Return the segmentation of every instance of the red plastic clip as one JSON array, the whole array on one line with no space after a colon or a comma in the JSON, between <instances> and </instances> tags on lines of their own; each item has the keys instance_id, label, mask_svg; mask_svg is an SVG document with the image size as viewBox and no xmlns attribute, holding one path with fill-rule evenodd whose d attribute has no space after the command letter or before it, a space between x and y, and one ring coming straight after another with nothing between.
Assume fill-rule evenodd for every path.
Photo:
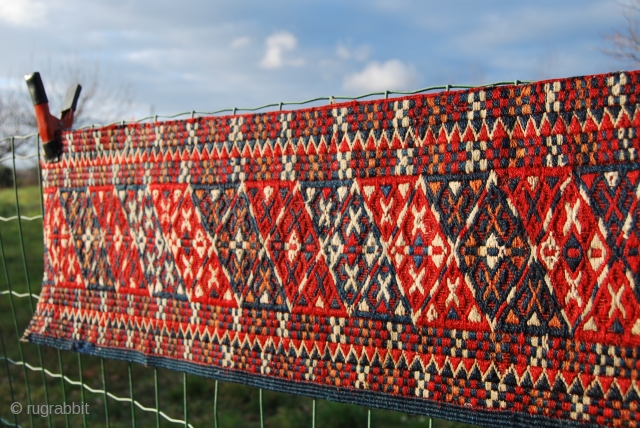
<instances>
[{"instance_id":1,"label":"red plastic clip","mask_svg":"<svg viewBox=\"0 0 640 428\"><path fill-rule=\"evenodd\" d=\"M42 141L46 161L57 161L62 152L62 143L60 139L60 130L72 128L74 116L81 90L80 84L73 85L68 89L62 107L61 119L54 117L50 112L48 104L48 99L39 72L35 72L30 75L25 76L25 78L35 110L38 130Z\"/></svg>"}]
</instances>

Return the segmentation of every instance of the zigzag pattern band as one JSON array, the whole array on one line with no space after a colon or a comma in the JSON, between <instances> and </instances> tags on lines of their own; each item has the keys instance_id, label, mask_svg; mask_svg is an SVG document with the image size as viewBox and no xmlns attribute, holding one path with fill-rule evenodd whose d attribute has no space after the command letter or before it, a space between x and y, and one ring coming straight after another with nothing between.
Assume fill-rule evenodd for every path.
<instances>
[{"instance_id":1,"label":"zigzag pattern band","mask_svg":"<svg viewBox=\"0 0 640 428\"><path fill-rule=\"evenodd\" d=\"M45 270L41 298L25 337L32 342L306 395L496 426L631 425L638 424L640 331L640 166L638 152L640 72L629 72L335 105L301 110L112 126L65 132L61 162L42 164L45 212Z\"/></svg>"}]
</instances>

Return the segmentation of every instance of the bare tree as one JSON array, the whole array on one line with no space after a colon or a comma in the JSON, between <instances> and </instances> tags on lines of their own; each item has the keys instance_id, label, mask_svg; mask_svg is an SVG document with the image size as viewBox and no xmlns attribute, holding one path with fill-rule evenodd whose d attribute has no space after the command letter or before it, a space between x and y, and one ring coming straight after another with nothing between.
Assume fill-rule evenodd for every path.
<instances>
[{"instance_id":1,"label":"bare tree","mask_svg":"<svg viewBox=\"0 0 640 428\"><path fill-rule=\"evenodd\" d=\"M113 74L104 70L99 61L88 62L75 58L53 64L50 60L37 70L26 68L27 72L40 71L49 101L50 110L55 116L59 116L66 89L73 84L78 83L82 85L82 90L74 120L74 127L97 123L108 123L120 120L131 111L132 99L130 87L125 83L115 80ZM0 88L0 138L37 132L34 110L24 80L20 77L13 80L14 84L4 89ZM31 151L26 147L34 141L15 139L16 153L23 153ZM12 150L9 141L1 141L0 146L0 159Z\"/></svg>"},{"instance_id":2,"label":"bare tree","mask_svg":"<svg viewBox=\"0 0 640 428\"><path fill-rule=\"evenodd\" d=\"M22 97L12 90L7 91L0 91L0 138L6 136L19 134L23 128L22 123L26 117L26 105Z\"/></svg>"},{"instance_id":3,"label":"bare tree","mask_svg":"<svg viewBox=\"0 0 640 428\"><path fill-rule=\"evenodd\" d=\"M129 113L132 105L131 88L127 82L115 81L112 73L105 70L97 60L92 63L80 63L78 58L61 63L58 67L46 67L41 74L45 80L47 93L51 92L50 103L54 112L59 112L66 90L73 84L78 83L82 85L82 91L77 110L74 115L74 122L77 126L81 126L96 123L104 124L123 119L125 115ZM50 78L45 74L51 72ZM55 104L51 104L52 97Z\"/></svg>"},{"instance_id":4,"label":"bare tree","mask_svg":"<svg viewBox=\"0 0 640 428\"><path fill-rule=\"evenodd\" d=\"M604 53L614 58L627 62L640 64L640 0L631 0L624 3L618 3L626 20L626 24L622 30L612 32L604 36L606 41L606 47L602 49Z\"/></svg>"}]
</instances>

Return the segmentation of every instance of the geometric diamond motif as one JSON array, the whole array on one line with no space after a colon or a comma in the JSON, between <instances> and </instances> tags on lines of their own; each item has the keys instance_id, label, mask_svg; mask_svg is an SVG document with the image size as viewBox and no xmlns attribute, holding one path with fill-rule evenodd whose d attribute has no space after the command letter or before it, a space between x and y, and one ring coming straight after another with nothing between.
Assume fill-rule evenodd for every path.
<instances>
[{"instance_id":1,"label":"geometric diamond motif","mask_svg":"<svg viewBox=\"0 0 640 428\"><path fill-rule=\"evenodd\" d=\"M266 254L255 219L251 212L250 204L245 190L241 186L221 221L216 234L213 238L215 250L228 279L232 289L241 303L241 307L254 308L267 308L273 310L287 311L286 297L280 281L276 277L273 263Z\"/></svg>"},{"instance_id":2,"label":"geometric diamond motif","mask_svg":"<svg viewBox=\"0 0 640 428\"><path fill-rule=\"evenodd\" d=\"M399 226L400 219L411 196L416 179L415 175L407 177L395 177L383 179L377 178L358 180L362 195L366 203L381 234L381 241L385 243L389 242L395 229Z\"/></svg>"},{"instance_id":3,"label":"geometric diamond motif","mask_svg":"<svg viewBox=\"0 0 640 428\"><path fill-rule=\"evenodd\" d=\"M371 216L359 191L357 183L353 182L351 189L339 188L332 195L338 196L333 201L325 200L324 206L330 207L343 205L331 233L324 243L323 249L328 258L329 267L333 274L337 289L348 313L363 317L406 318L410 315L410 306L399 290L394 269L383 250L379 237L380 233ZM318 200L315 205L322 205L323 200ZM323 230L322 223L317 229Z\"/></svg>"},{"instance_id":4,"label":"geometric diamond motif","mask_svg":"<svg viewBox=\"0 0 640 428\"><path fill-rule=\"evenodd\" d=\"M411 189L411 194L398 219L398 226L394 232L388 252L393 263L400 282L411 306L414 317L418 316L425 301L435 284L440 278L451 252L449 243L432 211L425 194L425 183L421 178L416 182L415 189Z\"/></svg>"},{"instance_id":5,"label":"geometric diamond motif","mask_svg":"<svg viewBox=\"0 0 640 428\"><path fill-rule=\"evenodd\" d=\"M215 236L217 233L223 218L227 212L231 203L235 198L237 191L237 184L207 185L201 185L191 184L192 192L193 204L198 207L203 219L203 225L209 232L211 236Z\"/></svg>"},{"instance_id":6,"label":"geometric diamond motif","mask_svg":"<svg viewBox=\"0 0 640 428\"><path fill-rule=\"evenodd\" d=\"M638 304L628 277L625 273L625 265L620 261L616 261L609 268L593 299L593 304L586 310L581 322L576 329L575 338L592 340L616 337L618 341L623 340L633 343L640 344L640 308ZM631 333L624 336L624 332Z\"/></svg>"},{"instance_id":7,"label":"geometric diamond motif","mask_svg":"<svg viewBox=\"0 0 640 428\"><path fill-rule=\"evenodd\" d=\"M242 296L242 291L246 286L258 258L258 253L260 249L259 234L249 211L249 204L245 194L239 193L231 203L229 208L220 222L220 226L215 232L214 239L216 251L223 267L227 273L232 289L237 296Z\"/></svg>"},{"instance_id":8,"label":"geometric diamond motif","mask_svg":"<svg viewBox=\"0 0 640 428\"><path fill-rule=\"evenodd\" d=\"M69 190L65 189L61 190L61 203L67 218L81 273L85 280L86 288L91 289L102 290L115 289L115 280L109 263L99 219L95 211L87 188Z\"/></svg>"},{"instance_id":9,"label":"geometric diamond motif","mask_svg":"<svg viewBox=\"0 0 640 428\"><path fill-rule=\"evenodd\" d=\"M322 253L300 191L300 187L292 182L263 182L259 188L247 183L247 193L254 209L265 245L274 263L285 290L291 311L295 313L331 313L332 315L345 314L343 307L326 263L326 256Z\"/></svg>"},{"instance_id":10,"label":"geometric diamond motif","mask_svg":"<svg viewBox=\"0 0 640 428\"><path fill-rule=\"evenodd\" d=\"M391 320L408 322L411 315L411 307L406 297L402 294L393 265L385 254L379 262L374 265L369 278L362 289L362 294L358 302L355 306L354 315L382 320Z\"/></svg>"},{"instance_id":11,"label":"geometric diamond motif","mask_svg":"<svg viewBox=\"0 0 640 428\"><path fill-rule=\"evenodd\" d=\"M217 256L214 251L203 266L201 279L197 284L190 297L191 301L208 303L206 304L232 307L237 307L237 302L234 294L232 291L228 280Z\"/></svg>"},{"instance_id":12,"label":"geometric diamond motif","mask_svg":"<svg viewBox=\"0 0 640 428\"><path fill-rule=\"evenodd\" d=\"M288 307L286 299L286 295L283 287L275 273L275 268L272 262L267 255L265 250L263 249L259 252L255 267L249 280L241 290L241 306L247 308L274 310L284 312L288 312Z\"/></svg>"},{"instance_id":13,"label":"geometric diamond motif","mask_svg":"<svg viewBox=\"0 0 640 428\"><path fill-rule=\"evenodd\" d=\"M640 171L622 171L624 172L615 171L595 173L586 173L578 174L591 206L594 214L603 220L607 230L607 235L617 241L610 241L610 245L614 243L618 246L623 239L622 235L625 224L631 212L637 204L636 192L640 183ZM616 249L612 247L612 255L617 255Z\"/></svg>"},{"instance_id":14,"label":"geometric diamond motif","mask_svg":"<svg viewBox=\"0 0 640 428\"><path fill-rule=\"evenodd\" d=\"M563 171L551 171L547 169L543 171L532 170L524 177L507 175L513 170L508 169L504 171L506 188L509 193L510 199L518 211L532 243L537 244L544 233L543 229L548 220L548 216L559 196L561 186L568 179L568 174Z\"/></svg>"},{"instance_id":15,"label":"geometric diamond motif","mask_svg":"<svg viewBox=\"0 0 640 428\"><path fill-rule=\"evenodd\" d=\"M291 201L294 182L268 181L262 182L249 182L245 183L247 195L251 203L256 222L261 233L265 240L272 233L283 210Z\"/></svg>"},{"instance_id":16,"label":"geometric diamond motif","mask_svg":"<svg viewBox=\"0 0 640 428\"><path fill-rule=\"evenodd\" d=\"M578 268L583 259L583 251L581 246L574 233L571 233L569 237L565 242L562 254L567 264L574 273Z\"/></svg>"},{"instance_id":17,"label":"geometric diamond motif","mask_svg":"<svg viewBox=\"0 0 640 428\"><path fill-rule=\"evenodd\" d=\"M451 241L455 242L458 238L479 198L485 186L486 175L484 174L478 177L480 178L455 180L452 179L444 181L440 179L435 179L431 180L429 176L424 176L426 183L426 195L431 205L439 214L440 225L443 231Z\"/></svg>"},{"instance_id":18,"label":"geometric diamond motif","mask_svg":"<svg viewBox=\"0 0 640 428\"><path fill-rule=\"evenodd\" d=\"M46 244L44 248L44 261L43 284L54 284L57 282L65 283L64 273L60 269L60 256L61 238L60 234L61 224L67 224L65 223L60 205L60 199L57 195L56 190L50 189L42 193L43 204L47 206L49 210L49 215L43 218L43 231L45 243L53 243L53 248L49 248ZM61 287L68 287L65 284Z\"/></svg>"},{"instance_id":19,"label":"geometric diamond motif","mask_svg":"<svg viewBox=\"0 0 640 428\"><path fill-rule=\"evenodd\" d=\"M497 324L497 328L502 331L538 335L548 334L563 337L567 336L569 330L562 314L562 307L557 300L546 280L546 272L539 262L533 260L528 267L524 275L524 279L502 312Z\"/></svg>"},{"instance_id":20,"label":"geometric diamond motif","mask_svg":"<svg viewBox=\"0 0 640 428\"><path fill-rule=\"evenodd\" d=\"M309 272L302 280L294 297L293 306L291 310L292 313L300 313L346 317L347 313L336 288L333 277L329 270L324 253L320 252L317 257Z\"/></svg>"},{"instance_id":21,"label":"geometric diamond motif","mask_svg":"<svg viewBox=\"0 0 640 428\"><path fill-rule=\"evenodd\" d=\"M175 261L186 289L176 291L180 295L186 294L190 301L194 294L201 298L207 295L209 290L204 290L199 283L207 268L206 264L213 255L214 246L211 239L202 226L199 214L193 205L191 194L188 184L151 184L149 187L164 237Z\"/></svg>"},{"instance_id":22,"label":"geometric diamond motif","mask_svg":"<svg viewBox=\"0 0 640 428\"><path fill-rule=\"evenodd\" d=\"M435 283L422 308L418 311L414 311L414 324L419 325L424 325L438 328L483 331L491 331L490 327L485 316L480 309L473 295L470 287L463 278L456 263L452 261L443 273L442 278Z\"/></svg>"},{"instance_id":23,"label":"geometric diamond motif","mask_svg":"<svg viewBox=\"0 0 640 428\"><path fill-rule=\"evenodd\" d=\"M186 300L187 298L184 292L184 285L166 241L163 235L161 226L156 215L153 202L147 186L116 186L116 191L122 207L139 254L149 293L153 296Z\"/></svg>"},{"instance_id":24,"label":"geometric diamond motif","mask_svg":"<svg viewBox=\"0 0 640 428\"><path fill-rule=\"evenodd\" d=\"M314 265L319 249L319 245L313 233L313 229L305 207L299 189L294 187L294 182L264 182L258 187L251 183L246 183L248 196L256 216L258 226L269 254L276 267L290 303L294 301L300 287Z\"/></svg>"},{"instance_id":25,"label":"geometric diamond motif","mask_svg":"<svg viewBox=\"0 0 640 428\"><path fill-rule=\"evenodd\" d=\"M221 226L221 222L236 194L237 185L201 185L191 184L192 203L199 213L200 223L211 243ZM194 301L202 301L223 306L237 307L237 296L232 292L229 282L215 250L215 245L211 244L212 253L208 253L209 258L203 266L203 280L199 282L191 298ZM201 241L208 241L204 237Z\"/></svg>"},{"instance_id":26,"label":"geometric diamond motif","mask_svg":"<svg viewBox=\"0 0 640 428\"><path fill-rule=\"evenodd\" d=\"M519 282L530 256L530 248L527 235L518 214L507 201L507 196L497 185L496 175L492 173L488 181L486 192L480 199L476 213L469 220L469 226L463 233L457 249L461 270L468 273L465 276L475 290L475 296L483 312L493 320L509 295Z\"/></svg>"},{"instance_id":27,"label":"geometric diamond motif","mask_svg":"<svg viewBox=\"0 0 640 428\"><path fill-rule=\"evenodd\" d=\"M306 182L301 183L302 194L316 234L320 242L320 247L325 248L341 216L352 182L344 181Z\"/></svg>"},{"instance_id":28,"label":"geometric diamond motif","mask_svg":"<svg viewBox=\"0 0 640 428\"><path fill-rule=\"evenodd\" d=\"M98 187L89 187L90 196L98 218L103 236L105 248L115 281L115 286L118 292L125 293L149 295L149 293L140 262L140 257L119 200L116 195L115 187L110 186L102 186Z\"/></svg>"},{"instance_id":29,"label":"geometric diamond motif","mask_svg":"<svg viewBox=\"0 0 640 428\"><path fill-rule=\"evenodd\" d=\"M638 199L638 191L640 184L640 170L629 170L625 168L620 171L616 170L596 173L590 172L578 173L581 186L588 198L592 209L596 216L603 222L607 232L606 241L610 254L609 266L613 266L618 260L623 263L632 280L631 285L640 304L640 254L638 250L640 241L640 231L636 226L640 221L640 205Z\"/></svg>"},{"instance_id":30,"label":"geometric diamond motif","mask_svg":"<svg viewBox=\"0 0 640 428\"><path fill-rule=\"evenodd\" d=\"M75 288L84 288L84 282L81 275L72 237L69 230L68 223L65 219L65 215L61 206L61 199L56 190L52 192L43 192L43 203L48 204L50 214L45 216L44 223L45 242L51 243L45 247L45 257L49 260L50 274L45 269L45 274L51 281L55 281L56 286Z\"/></svg>"},{"instance_id":31,"label":"geometric diamond motif","mask_svg":"<svg viewBox=\"0 0 640 428\"><path fill-rule=\"evenodd\" d=\"M591 306L594 291L600 283L611 253L592 210L579 191L574 181L570 181L561 194L546 232L538 249L538 258L546 269L553 284L556 297L562 306L571 330L574 331L583 316L583 312Z\"/></svg>"},{"instance_id":32,"label":"geometric diamond motif","mask_svg":"<svg viewBox=\"0 0 640 428\"><path fill-rule=\"evenodd\" d=\"M330 259L331 254L329 251L330 243L329 241L333 235L336 228L341 217L340 213L344 210L344 208L352 182L350 181L329 181L325 182L305 182L301 183L301 189L307 211L311 220L320 247L319 254L323 254L328 267L336 263ZM340 247L339 237L334 237L336 250ZM335 285L336 272L329 269L332 278Z\"/></svg>"},{"instance_id":33,"label":"geometric diamond motif","mask_svg":"<svg viewBox=\"0 0 640 428\"><path fill-rule=\"evenodd\" d=\"M371 223L364 208L362 198L352 198L351 189L347 189L348 194L341 197L344 202L344 207L337 217L336 225L332 230L323 248L328 258L328 265L333 275L336 286L347 311L351 315L354 311L356 304L360 301L362 292L365 287L365 281L369 280L376 263L382 251L379 241L371 229ZM362 306L362 312L368 312L371 308Z\"/></svg>"}]
</instances>

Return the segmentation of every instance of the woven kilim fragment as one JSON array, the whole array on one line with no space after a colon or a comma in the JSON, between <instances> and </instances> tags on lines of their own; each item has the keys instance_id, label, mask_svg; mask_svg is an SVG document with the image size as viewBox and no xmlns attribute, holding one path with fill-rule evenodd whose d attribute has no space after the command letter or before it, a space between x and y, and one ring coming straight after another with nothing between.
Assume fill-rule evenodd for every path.
<instances>
[{"instance_id":1,"label":"woven kilim fragment","mask_svg":"<svg viewBox=\"0 0 640 428\"><path fill-rule=\"evenodd\" d=\"M42 295L25 337L31 342L310 396L494 426L533 426L636 425L640 419L640 164L638 160L640 113L640 72L629 72L333 105L300 110L121 125L64 132L64 152L59 162L43 163L45 266Z\"/></svg>"}]
</instances>

